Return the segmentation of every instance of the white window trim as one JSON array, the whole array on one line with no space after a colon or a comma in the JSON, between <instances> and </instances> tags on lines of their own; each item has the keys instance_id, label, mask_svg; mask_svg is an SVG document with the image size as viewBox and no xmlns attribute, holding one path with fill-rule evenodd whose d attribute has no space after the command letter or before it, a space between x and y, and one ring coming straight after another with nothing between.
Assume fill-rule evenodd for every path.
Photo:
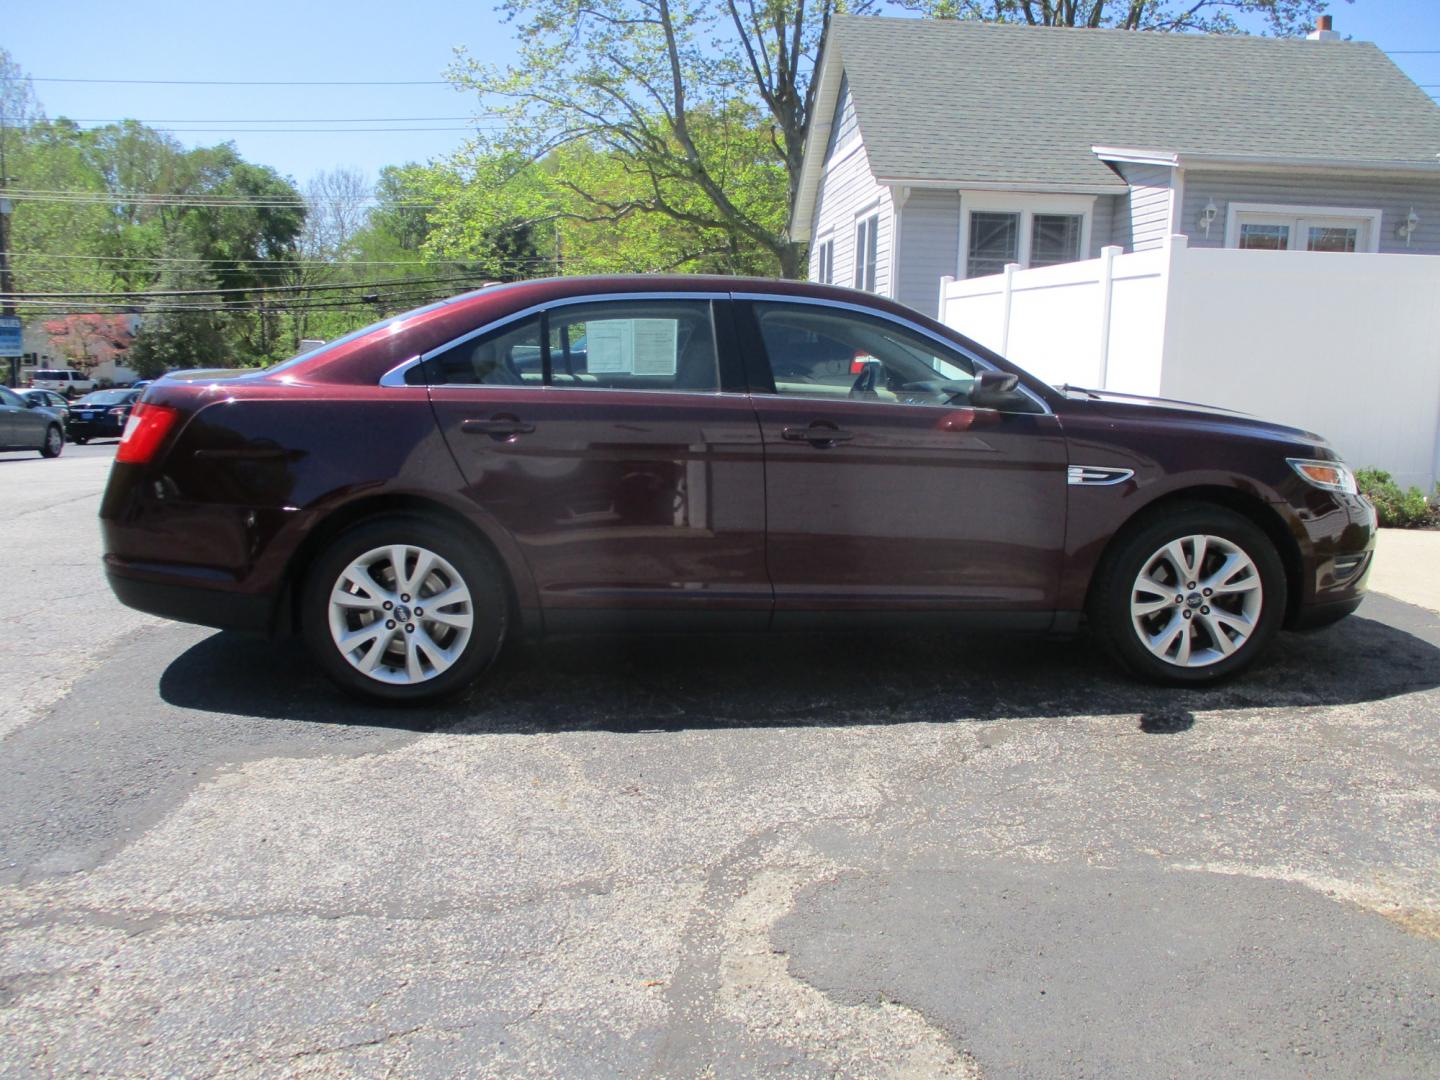
<instances>
[{"instance_id":1,"label":"white window trim","mask_svg":"<svg viewBox=\"0 0 1440 1080\"><path fill-rule=\"evenodd\" d=\"M883 200L877 198L864 208L854 214L851 231L852 258L848 286L872 292L877 295L881 284L878 272L878 266L881 250L879 240L879 227L883 208L881 204ZM873 290L865 290L863 285L854 285L860 263L859 234L860 223L871 220L875 238L875 260L877 267L875 274L875 286Z\"/></svg>"},{"instance_id":2,"label":"white window trim","mask_svg":"<svg viewBox=\"0 0 1440 1080\"><path fill-rule=\"evenodd\" d=\"M833 284L834 270L834 260L836 236L835 231L832 227L823 234L817 236L814 249L815 257L812 280L818 283ZM822 281L819 271L821 267L821 250L828 244L830 248L830 282Z\"/></svg>"},{"instance_id":3,"label":"white window trim","mask_svg":"<svg viewBox=\"0 0 1440 1080\"><path fill-rule=\"evenodd\" d=\"M1375 253L1379 251L1382 210L1376 209L1352 207L1333 207L1231 202L1227 208L1225 239L1225 248L1239 248L1241 215L1269 216L1277 219L1270 224L1288 224L1294 228L1296 224L1318 219L1328 222L1346 221L1364 223L1365 227L1357 245L1357 252ZM1292 251L1306 249L1290 247Z\"/></svg>"},{"instance_id":4,"label":"white window trim","mask_svg":"<svg viewBox=\"0 0 1440 1080\"><path fill-rule=\"evenodd\" d=\"M1034 214L1077 214L1083 217L1078 261L1087 258L1091 245L1091 233L1096 195L1061 195L1009 192L983 192L961 191L960 224L957 279L966 279L969 248L970 216L973 211L986 212L1019 213L1021 217L1018 244L1017 261L1021 267L1029 267L1032 226Z\"/></svg>"}]
</instances>

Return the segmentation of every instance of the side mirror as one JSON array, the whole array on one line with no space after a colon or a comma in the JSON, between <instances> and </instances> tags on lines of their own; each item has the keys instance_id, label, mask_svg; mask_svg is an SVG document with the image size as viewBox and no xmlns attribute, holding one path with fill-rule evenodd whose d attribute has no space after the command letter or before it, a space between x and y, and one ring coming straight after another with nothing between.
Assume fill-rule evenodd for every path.
<instances>
[{"instance_id":1,"label":"side mirror","mask_svg":"<svg viewBox=\"0 0 1440 1080\"><path fill-rule=\"evenodd\" d=\"M1019 376L1012 373L996 371L982 371L970 393L970 402L973 407L1000 410L1010 409L1025 399L1019 388Z\"/></svg>"}]
</instances>

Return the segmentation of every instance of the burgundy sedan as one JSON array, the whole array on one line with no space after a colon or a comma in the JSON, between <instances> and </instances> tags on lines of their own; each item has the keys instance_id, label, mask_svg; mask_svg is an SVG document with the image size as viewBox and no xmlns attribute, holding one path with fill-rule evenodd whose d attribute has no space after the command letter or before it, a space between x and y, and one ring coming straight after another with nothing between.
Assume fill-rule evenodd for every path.
<instances>
[{"instance_id":1,"label":"burgundy sedan","mask_svg":"<svg viewBox=\"0 0 1440 1080\"><path fill-rule=\"evenodd\" d=\"M1319 436L1205 406L1053 387L916 311L868 294L791 282L690 277L554 279L490 287L385 321L265 371L167 380L151 386L129 422L101 509L107 574L119 599L141 610L209 626L302 634L320 666L346 690L407 702L452 692L485 670L509 635L658 629L743 630L860 626L878 620L1068 634L1087 621L1121 663L1141 677L1184 684L1212 683L1250 664L1280 628L1324 624L1359 605L1374 548L1375 516L1334 451Z\"/></svg>"}]
</instances>

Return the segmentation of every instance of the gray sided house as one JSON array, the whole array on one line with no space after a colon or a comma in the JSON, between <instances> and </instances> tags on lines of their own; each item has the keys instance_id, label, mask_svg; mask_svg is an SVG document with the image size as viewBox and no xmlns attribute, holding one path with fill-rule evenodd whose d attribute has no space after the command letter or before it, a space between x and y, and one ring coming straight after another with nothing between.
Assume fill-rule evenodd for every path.
<instances>
[{"instance_id":1,"label":"gray sided house","mask_svg":"<svg viewBox=\"0 0 1440 1080\"><path fill-rule=\"evenodd\" d=\"M1036 267L1094 257L1108 244L1136 252L1160 246L1170 234L1186 234L1191 246L1440 254L1440 108L1373 44L1344 42L1327 29L1302 40L1160 34L839 15L830 26L816 75L817 91L791 231L810 240L810 278L875 291L934 314L941 277L994 275L1010 263Z\"/></svg>"}]
</instances>

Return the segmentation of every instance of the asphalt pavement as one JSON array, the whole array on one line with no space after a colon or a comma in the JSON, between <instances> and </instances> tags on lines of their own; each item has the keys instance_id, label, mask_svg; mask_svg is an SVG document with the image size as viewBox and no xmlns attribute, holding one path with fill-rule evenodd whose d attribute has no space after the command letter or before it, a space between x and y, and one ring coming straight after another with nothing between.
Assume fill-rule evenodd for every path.
<instances>
[{"instance_id":1,"label":"asphalt pavement","mask_svg":"<svg viewBox=\"0 0 1440 1080\"><path fill-rule=\"evenodd\" d=\"M521 651L459 701L424 712L373 708L340 697L312 671L298 646L165 623L121 609L102 584L94 515L113 444L70 449L56 462L0 454L0 535L12 565L0 625L4 782L0 798L0 1075L809 1076L1415 1076L1440 1074L1440 615L1388 596L1371 596L1358 615L1321 633L1282 636L1271 656L1243 679L1209 693L1157 690L1120 677L1090 644L913 635L568 639Z\"/></svg>"}]
</instances>

